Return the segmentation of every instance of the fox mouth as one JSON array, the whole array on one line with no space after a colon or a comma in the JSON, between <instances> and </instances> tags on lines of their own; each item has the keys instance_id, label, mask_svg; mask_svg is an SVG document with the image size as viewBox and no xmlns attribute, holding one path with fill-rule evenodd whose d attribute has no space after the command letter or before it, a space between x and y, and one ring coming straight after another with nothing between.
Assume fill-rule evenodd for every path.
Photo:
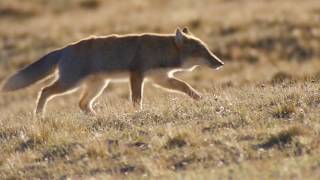
<instances>
[{"instance_id":1,"label":"fox mouth","mask_svg":"<svg viewBox=\"0 0 320 180\"><path fill-rule=\"evenodd\" d=\"M222 68L224 64L225 63L220 63L222 64L214 65L212 67L213 69L218 70Z\"/></svg>"},{"instance_id":2,"label":"fox mouth","mask_svg":"<svg viewBox=\"0 0 320 180\"><path fill-rule=\"evenodd\" d=\"M211 65L211 69L212 68L216 70L219 70L224 65L224 61L223 63L219 58L214 55L211 55L214 57L210 58L210 61L209 61Z\"/></svg>"}]
</instances>

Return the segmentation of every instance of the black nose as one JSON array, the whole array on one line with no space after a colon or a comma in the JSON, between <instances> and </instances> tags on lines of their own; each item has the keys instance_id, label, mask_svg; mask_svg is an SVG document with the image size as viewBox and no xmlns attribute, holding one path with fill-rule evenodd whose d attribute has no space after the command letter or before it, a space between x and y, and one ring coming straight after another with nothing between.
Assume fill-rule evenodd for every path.
<instances>
[{"instance_id":1,"label":"black nose","mask_svg":"<svg viewBox=\"0 0 320 180\"><path fill-rule=\"evenodd\" d=\"M223 66L224 64L224 62L220 62L220 65Z\"/></svg>"},{"instance_id":2,"label":"black nose","mask_svg":"<svg viewBox=\"0 0 320 180\"><path fill-rule=\"evenodd\" d=\"M218 56L214 56L214 61L216 62L217 66L221 66L224 65L224 62L217 57Z\"/></svg>"}]
</instances>

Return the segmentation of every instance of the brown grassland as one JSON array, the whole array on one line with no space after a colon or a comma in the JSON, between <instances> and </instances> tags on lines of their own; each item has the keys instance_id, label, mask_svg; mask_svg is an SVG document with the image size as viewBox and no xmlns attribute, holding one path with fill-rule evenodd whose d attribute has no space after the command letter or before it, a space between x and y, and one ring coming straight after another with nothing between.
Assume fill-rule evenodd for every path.
<instances>
[{"instance_id":1,"label":"brown grassland","mask_svg":"<svg viewBox=\"0 0 320 180\"><path fill-rule=\"evenodd\" d=\"M225 62L225 66L219 71L202 68L191 73L177 75L202 93L204 98L196 102L185 96L164 92L146 83L143 110L134 110L129 101L128 84L111 84L93 106L99 115L93 117L82 114L77 106L80 92L53 99L48 105L46 117L41 119L32 116L38 91L49 81L42 82L20 91L0 94L0 179L86 179L92 177L98 179L295 179L320 179L320 3L316 0L155 0L105 0L59 0L55 1L43 0L0 0L0 83L18 69L36 60L51 50L93 34L98 35L150 32L173 33L177 26L186 26L209 45L210 49Z\"/></svg>"}]
</instances>

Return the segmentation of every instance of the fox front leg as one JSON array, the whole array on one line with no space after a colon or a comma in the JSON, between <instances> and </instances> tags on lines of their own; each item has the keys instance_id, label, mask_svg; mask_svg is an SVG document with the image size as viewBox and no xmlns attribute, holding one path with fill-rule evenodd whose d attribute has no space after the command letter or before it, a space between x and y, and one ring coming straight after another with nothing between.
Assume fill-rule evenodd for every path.
<instances>
[{"instance_id":1,"label":"fox front leg","mask_svg":"<svg viewBox=\"0 0 320 180\"><path fill-rule=\"evenodd\" d=\"M197 100L201 99L201 96L199 92L198 92L187 83L179 79L173 77L169 77L166 79L164 79L155 83L165 88L175 90L182 92L186 94L195 100Z\"/></svg>"},{"instance_id":2,"label":"fox front leg","mask_svg":"<svg viewBox=\"0 0 320 180\"><path fill-rule=\"evenodd\" d=\"M131 100L135 108L142 108L143 90L144 78L142 74L135 72L131 72L130 75L130 82L131 96Z\"/></svg>"},{"instance_id":3,"label":"fox front leg","mask_svg":"<svg viewBox=\"0 0 320 180\"><path fill-rule=\"evenodd\" d=\"M198 92L193 88L186 82L176 78L171 75L168 75L168 73L160 73L156 74L156 73L150 77L154 84L157 86L163 87L165 89L177 91L185 94L189 96L195 100L197 100L201 99L201 96L199 92Z\"/></svg>"}]
</instances>

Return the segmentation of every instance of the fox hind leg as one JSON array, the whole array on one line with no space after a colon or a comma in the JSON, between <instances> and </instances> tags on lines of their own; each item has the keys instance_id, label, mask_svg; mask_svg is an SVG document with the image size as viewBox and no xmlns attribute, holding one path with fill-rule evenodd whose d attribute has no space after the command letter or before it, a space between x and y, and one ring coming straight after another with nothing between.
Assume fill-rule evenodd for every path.
<instances>
[{"instance_id":1,"label":"fox hind leg","mask_svg":"<svg viewBox=\"0 0 320 180\"><path fill-rule=\"evenodd\" d=\"M49 100L56 95L65 93L75 88L75 86L73 85L64 85L58 80L52 84L42 89L38 100L37 105L35 112L35 113L39 115L43 115L45 108L46 105L48 101Z\"/></svg>"},{"instance_id":2,"label":"fox hind leg","mask_svg":"<svg viewBox=\"0 0 320 180\"><path fill-rule=\"evenodd\" d=\"M82 111L88 114L90 114L94 115L95 113L95 112L92 107L93 102L95 101L98 96L100 96L103 91L107 86L109 84L109 80L101 80L103 79L91 80L90 79L85 83L84 88L84 90L79 103L79 106Z\"/></svg>"}]
</instances>

